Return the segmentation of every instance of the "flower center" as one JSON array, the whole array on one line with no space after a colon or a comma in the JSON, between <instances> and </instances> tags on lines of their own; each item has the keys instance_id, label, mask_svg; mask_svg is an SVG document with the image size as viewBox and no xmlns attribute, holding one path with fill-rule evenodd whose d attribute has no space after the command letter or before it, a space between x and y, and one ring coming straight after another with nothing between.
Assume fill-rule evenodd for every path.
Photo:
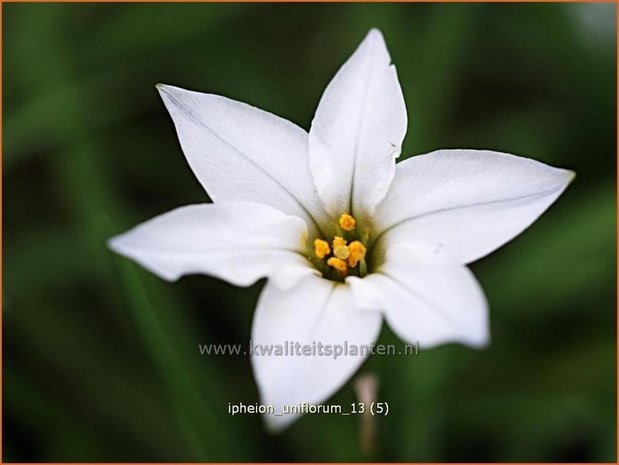
<instances>
[{"instance_id":1,"label":"flower center","mask_svg":"<svg viewBox=\"0 0 619 465\"><path fill-rule=\"evenodd\" d=\"M367 272L367 266L365 260L367 249L356 230L356 220L350 215L344 212L340 217L336 228L337 234L332 237L328 241L324 238L316 238L313 243L314 246L313 255L310 260L322 273L324 277L335 280L342 281L347 275L364 276Z\"/></svg>"}]
</instances>

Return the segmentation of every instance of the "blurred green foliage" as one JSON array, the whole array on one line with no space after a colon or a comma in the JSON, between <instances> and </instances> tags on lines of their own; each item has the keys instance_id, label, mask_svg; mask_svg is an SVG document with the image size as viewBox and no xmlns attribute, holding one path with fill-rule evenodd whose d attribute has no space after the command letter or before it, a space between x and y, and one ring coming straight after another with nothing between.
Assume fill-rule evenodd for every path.
<instances>
[{"instance_id":1,"label":"blurred green foliage","mask_svg":"<svg viewBox=\"0 0 619 465\"><path fill-rule=\"evenodd\" d=\"M308 128L322 89L371 26L382 29L397 67L408 107L410 125L403 156L449 147L494 149L522 155L578 171L578 179L541 220L515 241L472 267L486 291L491 306L492 344L482 352L449 345L411 357L373 357L365 366L380 377L380 398L390 403L391 415L380 419L376 461L615 461L616 182L615 5L595 4L3 4L4 335L4 461L356 461L366 459L359 450L357 417L307 416L279 437L265 433L257 416L228 416L227 403L259 401L247 357L200 357L198 343L248 343L253 309L261 284L241 290L214 279L195 275L170 285L107 250L105 239L146 219L180 205L204 201L205 195L184 161L173 127L154 87L157 81L224 95L264 108ZM331 401L345 403L355 400L349 383ZM385 326L380 342L398 342Z\"/></svg>"}]
</instances>

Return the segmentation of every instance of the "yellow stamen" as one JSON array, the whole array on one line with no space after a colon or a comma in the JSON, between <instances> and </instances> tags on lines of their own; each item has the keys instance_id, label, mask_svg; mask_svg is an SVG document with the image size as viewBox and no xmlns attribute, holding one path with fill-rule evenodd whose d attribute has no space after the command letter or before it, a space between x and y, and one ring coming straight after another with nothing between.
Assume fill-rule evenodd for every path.
<instances>
[{"instance_id":1,"label":"yellow stamen","mask_svg":"<svg viewBox=\"0 0 619 465\"><path fill-rule=\"evenodd\" d=\"M332 243L333 249L338 248L336 247L346 246L346 240L339 236L334 236Z\"/></svg>"},{"instance_id":2,"label":"yellow stamen","mask_svg":"<svg viewBox=\"0 0 619 465\"><path fill-rule=\"evenodd\" d=\"M346 260L350 255L349 247L345 246L339 246L334 248L334 255L338 258Z\"/></svg>"},{"instance_id":3,"label":"yellow stamen","mask_svg":"<svg viewBox=\"0 0 619 465\"><path fill-rule=\"evenodd\" d=\"M359 241L353 241L348 247L350 254L348 257L348 265L351 267L355 267L358 263L358 262L364 258L366 253L366 249L364 245Z\"/></svg>"},{"instance_id":4,"label":"yellow stamen","mask_svg":"<svg viewBox=\"0 0 619 465\"><path fill-rule=\"evenodd\" d=\"M327 260L327 264L343 274L346 274L347 272L348 267L346 261L343 260L336 257L332 257Z\"/></svg>"},{"instance_id":5,"label":"yellow stamen","mask_svg":"<svg viewBox=\"0 0 619 465\"><path fill-rule=\"evenodd\" d=\"M325 256L329 254L331 250L327 241L320 239L315 239L314 244L314 250L315 254L319 259L323 259Z\"/></svg>"},{"instance_id":6,"label":"yellow stamen","mask_svg":"<svg viewBox=\"0 0 619 465\"><path fill-rule=\"evenodd\" d=\"M346 231L352 231L355 227L356 222L354 218L350 215L346 213L343 213L340 217L338 222L341 228Z\"/></svg>"}]
</instances>

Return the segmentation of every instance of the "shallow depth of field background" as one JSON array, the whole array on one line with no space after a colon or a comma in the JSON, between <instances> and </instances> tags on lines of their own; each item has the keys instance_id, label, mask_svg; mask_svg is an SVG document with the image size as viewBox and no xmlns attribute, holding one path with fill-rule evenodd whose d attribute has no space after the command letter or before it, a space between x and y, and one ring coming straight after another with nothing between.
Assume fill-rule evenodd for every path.
<instances>
[{"instance_id":1,"label":"shallow depth of field background","mask_svg":"<svg viewBox=\"0 0 619 465\"><path fill-rule=\"evenodd\" d=\"M4 461L584 461L615 461L615 222L615 6L611 4L495 5L317 4L313 5L139 4L130 5L4 4L3 123L4 344L3 387ZM161 212L207 199L185 162L170 120L154 88L157 81L227 96L269 110L308 129L319 97L334 73L373 25L383 31L402 84L410 122L402 157L442 148L486 148L518 154L577 171L577 180L539 222L510 244L471 266L489 296L493 344L481 352L450 344L412 357L374 357L362 368L380 377L380 400L390 402L390 415L379 419L376 455L362 456L358 439L358 417L307 416L281 435L267 435L258 416L228 416L228 403L256 403L258 398L248 357L200 357L198 343L248 343L254 305L264 282L243 290L200 275L169 284L106 250L105 239ZM350 382L328 402L346 405L356 400ZM398 339L384 326L380 342L399 344Z\"/></svg>"}]
</instances>

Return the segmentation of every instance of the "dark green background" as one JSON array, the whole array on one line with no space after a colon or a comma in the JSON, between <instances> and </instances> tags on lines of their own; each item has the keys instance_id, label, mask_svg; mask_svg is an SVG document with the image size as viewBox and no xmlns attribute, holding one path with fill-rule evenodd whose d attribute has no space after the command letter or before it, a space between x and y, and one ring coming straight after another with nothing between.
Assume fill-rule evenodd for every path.
<instances>
[{"instance_id":1,"label":"dark green background","mask_svg":"<svg viewBox=\"0 0 619 465\"><path fill-rule=\"evenodd\" d=\"M546 4L367 4L263 5L189 4L5 4L3 8L4 184L4 325L3 408L5 461L172 461L217 460L354 461L368 458L389 461L615 461L615 233L616 227L615 176L615 5ZM380 399L390 402L390 416L380 418L377 455L360 454L357 417L307 416L279 437L265 433L258 416L227 416L228 402L258 402L249 360L245 357L200 357L198 343L248 343L254 304L263 283L242 290L200 275L169 284L106 250L106 239L148 218L183 204L203 201L206 197L184 161L173 127L153 85L159 82L225 95L269 110L308 128L322 89L372 26L382 29L399 73L411 121L402 156L444 148L488 148L517 154L578 171L577 180L542 219L512 243L472 266L487 294L491 306L492 344L481 352L450 344L414 357L373 357L364 368L381 378ZM330 402L348 403L355 399L349 382ZM385 326L380 342L398 342Z\"/></svg>"}]
</instances>

